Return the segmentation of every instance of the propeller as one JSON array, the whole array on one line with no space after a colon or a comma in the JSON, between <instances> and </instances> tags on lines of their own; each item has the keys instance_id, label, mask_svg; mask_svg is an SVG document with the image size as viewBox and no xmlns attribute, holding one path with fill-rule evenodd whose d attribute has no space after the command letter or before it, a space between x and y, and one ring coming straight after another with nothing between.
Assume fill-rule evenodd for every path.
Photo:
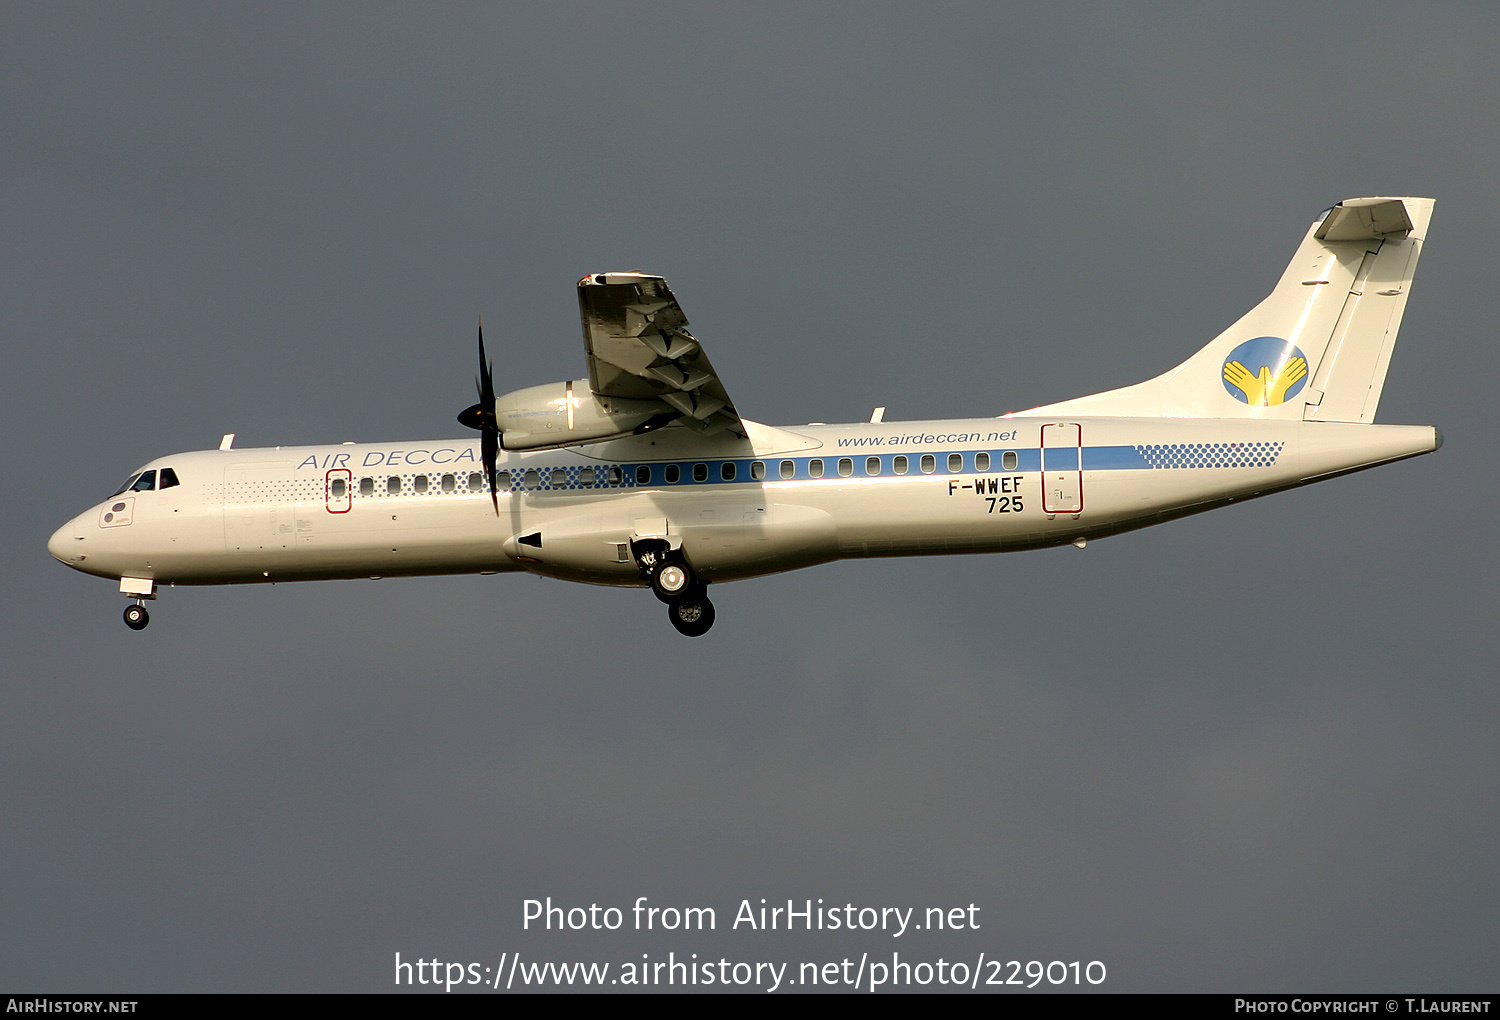
<instances>
[{"instance_id":1,"label":"propeller","mask_svg":"<svg viewBox=\"0 0 1500 1020\"><path fill-rule=\"evenodd\" d=\"M499 514L496 480L497 474L496 464L499 450L501 433L495 415L495 397L492 375L492 366L487 358L483 338L481 317L478 329L479 376L475 379L480 402L466 409L457 416L459 423L481 432L481 453L486 477L497 517Z\"/></svg>"}]
</instances>

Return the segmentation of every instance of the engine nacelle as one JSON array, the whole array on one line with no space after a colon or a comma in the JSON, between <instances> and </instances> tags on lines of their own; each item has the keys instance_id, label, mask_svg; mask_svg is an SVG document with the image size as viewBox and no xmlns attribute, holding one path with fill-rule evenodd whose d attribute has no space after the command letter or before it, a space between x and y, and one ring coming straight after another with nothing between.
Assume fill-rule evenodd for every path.
<instances>
[{"instance_id":1,"label":"engine nacelle","mask_svg":"<svg viewBox=\"0 0 1500 1020\"><path fill-rule=\"evenodd\" d=\"M496 398L496 420L502 434L502 447L508 450L533 450L596 442L629 435L653 418L671 411L658 402L617 398L601 398L592 392L588 378L540 385L511 392Z\"/></svg>"}]
</instances>

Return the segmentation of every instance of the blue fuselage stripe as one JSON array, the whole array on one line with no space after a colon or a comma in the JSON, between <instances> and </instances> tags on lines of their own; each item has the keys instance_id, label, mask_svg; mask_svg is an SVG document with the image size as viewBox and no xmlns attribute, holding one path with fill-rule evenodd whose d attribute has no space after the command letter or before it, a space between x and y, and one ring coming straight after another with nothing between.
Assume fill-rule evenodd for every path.
<instances>
[{"instance_id":1,"label":"blue fuselage stripe","mask_svg":"<svg viewBox=\"0 0 1500 1020\"><path fill-rule=\"evenodd\" d=\"M1284 444L1276 442L1108 446L937 451L903 454L861 452L844 456L728 459L529 467L524 460L502 464L497 476L499 490L602 490L651 486L663 488L786 481L838 481L844 478L903 477L968 474L1013 474L1042 471L1080 471L1089 471L1148 470L1179 468L1265 468L1275 463ZM417 476L401 476L409 484Z\"/></svg>"}]
</instances>

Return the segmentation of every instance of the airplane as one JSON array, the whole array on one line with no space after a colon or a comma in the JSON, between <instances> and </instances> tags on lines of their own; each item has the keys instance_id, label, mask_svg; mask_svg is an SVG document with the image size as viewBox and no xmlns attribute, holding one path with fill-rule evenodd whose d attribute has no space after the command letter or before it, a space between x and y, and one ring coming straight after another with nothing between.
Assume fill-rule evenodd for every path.
<instances>
[{"instance_id":1,"label":"airplane","mask_svg":"<svg viewBox=\"0 0 1500 1020\"><path fill-rule=\"evenodd\" d=\"M231 433L217 449L159 457L133 472L116 493L59 528L47 545L54 558L79 571L119 581L129 628L143 630L160 587L521 571L592 584L651 589L680 634L701 637L716 620L706 586L845 558L1019 551L1087 542L1436 450L1443 440L1436 427L1372 424L1434 203L1422 197L1346 199L1316 217L1270 296L1182 364L1146 382L990 418L886 422L879 407L868 422L772 427L742 417L664 278L635 271L591 274L577 283L588 375L496 396L479 323L479 401L457 416L478 438L235 450Z\"/></svg>"}]
</instances>

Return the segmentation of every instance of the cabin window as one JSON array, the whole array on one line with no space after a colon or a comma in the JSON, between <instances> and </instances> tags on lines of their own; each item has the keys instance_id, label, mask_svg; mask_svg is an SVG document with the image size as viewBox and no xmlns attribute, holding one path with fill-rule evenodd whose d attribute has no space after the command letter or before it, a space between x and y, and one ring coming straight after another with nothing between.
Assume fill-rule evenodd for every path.
<instances>
[{"instance_id":1,"label":"cabin window","mask_svg":"<svg viewBox=\"0 0 1500 1020\"><path fill-rule=\"evenodd\" d=\"M779 470L781 479L789 479L795 477L795 465L793 461L788 460L781 461Z\"/></svg>"},{"instance_id":2,"label":"cabin window","mask_svg":"<svg viewBox=\"0 0 1500 1020\"><path fill-rule=\"evenodd\" d=\"M840 476L848 477L852 475L853 471L852 458L841 458L838 462L838 472Z\"/></svg>"},{"instance_id":3,"label":"cabin window","mask_svg":"<svg viewBox=\"0 0 1500 1020\"><path fill-rule=\"evenodd\" d=\"M361 496L373 496L375 487L375 480L370 477L364 477L360 479L359 490Z\"/></svg>"},{"instance_id":4,"label":"cabin window","mask_svg":"<svg viewBox=\"0 0 1500 1020\"><path fill-rule=\"evenodd\" d=\"M720 474L723 481L731 481L735 480L737 473L736 463L731 462L724 462L721 466Z\"/></svg>"},{"instance_id":5,"label":"cabin window","mask_svg":"<svg viewBox=\"0 0 1500 1020\"><path fill-rule=\"evenodd\" d=\"M679 465L673 464L668 464L664 470L664 477L667 484L677 484L680 480L681 474Z\"/></svg>"},{"instance_id":6,"label":"cabin window","mask_svg":"<svg viewBox=\"0 0 1500 1020\"><path fill-rule=\"evenodd\" d=\"M959 472L963 470L964 462L963 454L953 453L947 457L947 469L951 472Z\"/></svg>"},{"instance_id":7,"label":"cabin window","mask_svg":"<svg viewBox=\"0 0 1500 1020\"><path fill-rule=\"evenodd\" d=\"M446 493L450 493L454 491L456 487L456 480L454 475L450 474L444 474L441 478L441 490Z\"/></svg>"},{"instance_id":8,"label":"cabin window","mask_svg":"<svg viewBox=\"0 0 1500 1020\"><path fill-rule=\"evenodd\" d=\"M150 470L142 473L129 488L130 491L151 491L155 488L156 470Z\"/></svg>"},{"instance_id":9,"label":"cabin window","mask_svg":"<svg viewBox=\"0 0 1500 1020\"><path fill-rule=\"evenodd\" d=\"M637 484L642 485L646 485L650 483L651 479L651 468L645 465L637 466L635 475Z\"/></svg>"},{"instance_id":10,"label":"cabin window","mask_svg":"<svg viewBox=\"0 0 1500 1020\"><path fill-rule=\"evenodd\" d=\"M908 459L905 455L897 456L893 459L893 470L895 474L904 475L908 470Z\"/></svg>"},{"instance_id":11,"label":"cabin window","mask_svg":"<svg viewBox=\"0 0 1500 1020\"><path fill-rule=\"evenodd\" d=\"M158 489L164 489L180 485L180 483L174 470L170 468L166 468L160 470L159 484Z\"/></svg>"},{"instance_id":12,"label":"cabin window","mask_svg":"<svg viewBox=\"0 0 1500 1020\"><path fill-rule=\"evenodd\" d=\"M761 461L753 461L750 469L752 480L763 480L766 475L765 463Z\"/></svg>"},{"instance_id":13,"label":"cabin window","mask_svg":"<svg viewBox=\"0 0 1500 1020\"><path fill-rule=\"evenodd\" d=\"M931 473L935 471L936 465L936 460L934 455L929 454L922 456L919 463L920 469L923 473Z\"/></svg>"},{"instance_id":14,"label":"cabin window","mask_svg":"<svg viewBox=\"0 0 1500 1020\"><path fill-rule=\"evenodd\" d=\"M694 482L703 482L707 481L708 475L708 466L704 463L698 463L693 466L692 475Z\"/></svg>"},{"instance_id":15,"label":"cabin window","mask_svg":"<svg viewBox=\"0 0 1500 1020\"><path fill-rule=\"evenodd\" d=\"M336 478L330 481L330 496L335 499L341 499L345 496L346 490L346 481L342 478Z\"/></svg>"},{"instance_id":16,"label":"cabin window","mask_svg":"<svg viewBox=\"0 0 1500 1020\"><path fill-rule=\"evenodd\" d=\"M398 476L389 476L387 480L387 493L392 496L397 495L401 492L402 486L402 479Z\"/></svg>"},{"instance_id":17,"label":"cabin window","mask_svg":"<svg viewBox=\"0 0 1500 1020\"><path fill-rule=\"evenodd\" d=\"M987 472L990 468L990 458L988 453L985 452L975 453L974 463L976 472Z\"/></svg>"},{"instance_id":18,"label":"cabin window","mask_svg":"<svg viewBox=\"0 0 1500 1020\"><path fill-rule=\"evenodd\" d=\"M610 485L619 485L623 483L623 470L618 466L610 466L607 470L607 483Z\"/></svg>"},{"instance_id":19,"label":"cabin window","mask_svg":"<svg viewBox=\"0 0 1500 1020\"><path fill-rule=\"evenodd\" d=\"M550 479L550 487L557 489L566 487L566 471L562 468L555 468L551 470Z\"/></svg>"},{"instance_id":20,"label":"cabin window","mask_svg":"<svg viewBox=\"0 0 1500 1020\"><path fill-rule=\"evenodd\" d=\"M420 493L426 493L429 488L429 481L428 476L424 475L418 475L414 477L413 486L415 492Z\"/></svg>"},{"instance_id":21,"label":"cabin window","mask_svg":"<svg viewBox=\"0 0 1500 1020\"><path fill-rule=\"evenodd\" d=\"M496 472L495 483L497 490L509 490L513 483L520 484L520 473L501 470ZM485 489L483 475L474 474L470 476L472 490L481 492Z\"/></svg>"},{"instance_id":22,"label":"cabin window","mask_svg":"<svg viewBox=\"0 0 1500 1020\"><path fill-rule=\"evenodd\" d=\"M824 473L824 465L822 459L813 459L809 461L808 469L810 477L817 478L821 478Z\"/></svg>"},{"instance_id":23,"label":"cabin window","mask_svg":"<svg viewBox=\"0 0 1500 1020\"><path fill-rule=\"evenodd\" d=\"M867 475L873 476L880 475L882 468L881 461L879 457L868 457L866 463L866 471Z\"/></svg>"},{"instance_id":24,"label":"cabin window","mask_svg":"<svg viewBox=\"0 0 1500 1020\"><path fill-rule=\"evenodd\" d=\"M1018 468L1018 454L1014 451L1005 451L1002 455L1002 470L1013 471Z\"/></svg>"},{"instance_id":25,"label":"cabin window","mask_svg":"<svg viewBox=\"0 0 1500 1020\"><path fill-rule=\"evenodd\" d=\"M535 469L527 469L524 474L523 485L528 490L534 490L540 487L541 481L539 472Z\"/></svg>"},{"instance_id":26,"label":"cabin window","mask_svg":"<svg viewBox=\"0 0 1500 1020\"><path fill-rule=\"evenodd\" d=\"M467 486L470 491L481 491L483 486L484 479L481 473L475 472L468 475Z\"/></svg>"},{"instance_id":27,"label":"cabin window","mask_svg":"<svg viewBox=\"0 0 1500 1020\"><path fill-rule=\"evenodd\" d=\"M580 486L593 486L595 483L594 467L585 467L580 470L579 479Z\"/></svg>"}]
</instances>

